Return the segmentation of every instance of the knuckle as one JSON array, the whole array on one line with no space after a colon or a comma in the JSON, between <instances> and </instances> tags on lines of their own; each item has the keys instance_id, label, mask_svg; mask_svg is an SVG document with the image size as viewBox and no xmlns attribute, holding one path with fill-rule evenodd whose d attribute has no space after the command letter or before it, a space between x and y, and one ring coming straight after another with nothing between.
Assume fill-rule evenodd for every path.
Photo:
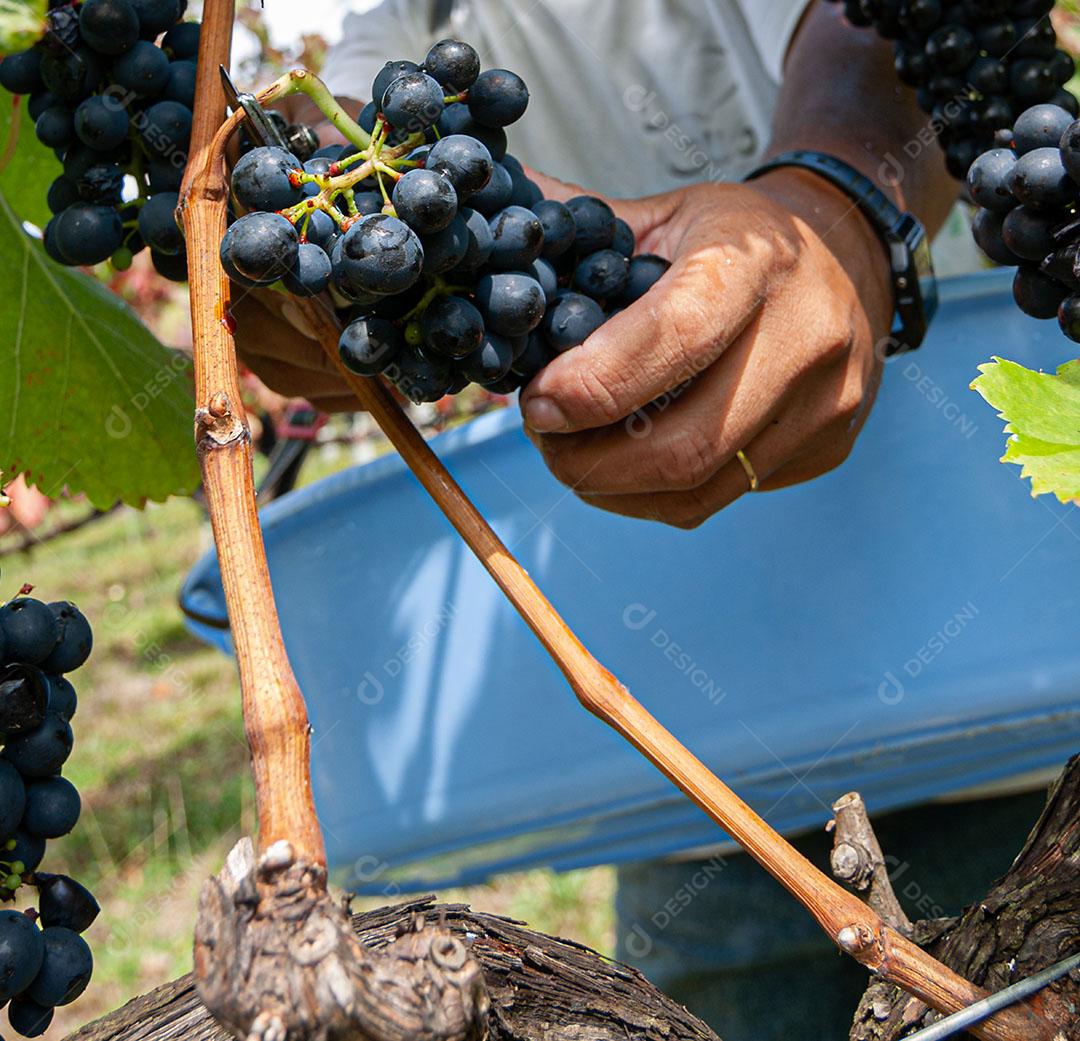
<instances>
[{"instance_id":1,"label":"knuckle","mask_svg":"<svg viewBox=\"0 0 1080 1041\"><path fill-rule=\"evenodd\" d=\"M837 400L835 413L838 418L845 423L850 423L860 414L863 404L862 388L848 383L842 390Z\"/></svg>"},{"instance_id":2,"label":"knuckle","mask_svg":"<svg viewBox=\"0 0 1080 1041\"><path fill-rule=\"evenodd\" d=\"M692 489L700 485L713 475L717 467L717 451L715 446L703 431L691 428L680 432L666 443L659 452L657 461L660 473L667 486L673 489Z\"/></svg>"},{"instance_id":3,"label":"knuckle","mask_svg":"<svg viewBox=\"0 0 1080 1041\"><path fill-rule=\"evenodd\" d=\"M576 370L572 380L562 393L553 395L567 406L571 416L581 416L600 420L606 423L612 423L623 417L624 410L614 390L609 384L607 376L603 375L590 366L584 366Z\"/></svg>"}]
</instances>

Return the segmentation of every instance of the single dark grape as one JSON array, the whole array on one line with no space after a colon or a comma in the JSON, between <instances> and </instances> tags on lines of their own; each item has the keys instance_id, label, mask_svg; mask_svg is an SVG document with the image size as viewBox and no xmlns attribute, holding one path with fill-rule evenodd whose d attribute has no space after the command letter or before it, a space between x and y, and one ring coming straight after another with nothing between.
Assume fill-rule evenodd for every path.
<instances>
[{"instance_id":1,"label":"single dark grape","mask_svg":"<svg viewBox=\"0 0 1080 1041\"><path fill-rule=\"evenodd\" d=\"M544 199L538 202L532 208L542 227L544 235L544 243L542 255L549 258L561 255L573 245L576 233L576 226L570 210L560 201Z\"/></svg>"},{"instance_id":2,"label":"single dark grape","mask_svg":"<svg viewBox=\"0 0 1080 1041\"><path fill-rule=\"evenodd\" d=\"M1065 132L1073 122L1073 116L1064 109L1052 104L1040 104L1025 110L1018 118L1013 126L1013 139L1016 152L1021 155L1039 148L1048 147L1058 147Z\"/></svg>"},{"instance_id":3,"label":"single dark grape","mask_svg":"<svg viewBox=\"0 0 1080 1041\"><path fill-rule=\"evenodd\" d=\"M1003 214L979 208L972 222L972 231L975 242L985 255L995 263L1006 266L1015 266L1021 263L1022 259L1014 253L1005 245L1003 237Z\"/></svg>"},{"instance_id":4,"label":"single dark grape","mask_svg":"<svg viewBox=\"0 0 1080 1041\"><path fill-rule=\"evenodd\" d=\"M1061 86L1067 84L1076 73L1075 60L1069 52L1057 48L1053 57L1048 64L1055 81Z\"/></svg>"},{"instance_id":5,"label":"single dark grape","mask_svg":"<svg viewBox=\"0 0 1080 1041\"><path fill-rule=\"evenodd\" d=\"M513 342L505 337L492 331L487 331L480 346L459 361L459 371L471 381L487 387L505 377L510 370L515 352Z\"/></svg>"},{"instance_id":6,"label":"single dark grape","mask_svg":"<svg viewBox=\"0 0 1080 1041\"><path fill-rule=\"evenodd\" d=\"M352 372L364 376L376 376L399 358L405 348L404 339L396 326L382 318L365 316L354 319L343 329L339 341L339 356L344 366Z\"/></svg>"},{"instance_id":7,"label":"single dark grape","mask_svg":"<svg viewBox=\"0 0 1080 1041\"><path fill-rule=\"evenodd\" d=\"M75 139L75 127L73 113L69 107L61 103L46 109L37 119L35 125L35 135L41 143L50 148L66 149Z\"/></svg>"},{"instance_id":8,"label":"single dark grape","mask_svg":"<svg viewBox=\"0 0 1080 1041\"><path fill-rule=\"evenodd\" d=\"M140 29L140 35L146 40L153 39L173 26L181 16L180 5L177 0L129 0L135 8L139 19Z\"/></svg>"},{"instance_id":9,"label":"single dark grape","mask_svg":"<svg viewBox=\"0 0 1080 1041\"><path fill-rule=\"evenodd\" d=\"M56 243L56 227L59 217L54 215L46 224L42 236L42 244L45 252L54 262L64 265L71 264L60 251Z\"/></svg>"},{"instance_id":10,"label":"single dark grape","mask_svg":"<svg viewBox=\"0 0 1080 1041\"><path fill-rule=\"evenodd\" d=\"M446 106L437 124L437 128L442 138L455 135L470 137L479 141L486 147L492 160L501 161L507 153L507 133L500 127L486 127L473 119L467 106L463 103L453 103Z\"/></svg>"},{"instance_id":11,"label":"single dark grape","mask_svg":"<svg viewBox=\"0 0 1080 1041\"><path fill-rule=\"evenodd\" d=\"M937 29L929 36L925 45L926 54L932 66L940 73L947 75L959 74L968 68L978 53L978 46L973 34L963 26L955 25L944 25Z\"/></svg>"},{"instance_id":12,"label":"single dark grape","mask_svg":"<svg viewBox=\"0 0 1080 1041\"><path fill-rule=\"evenodd\" d=\"M1014 197L1021 203L1037 209L1053 209L1063 206L1074 199L1076 191L1075 183L1070 178L1062 159L1061 151L1055 147L1042 147L1026 153L1017 160L1009 180L1009 186Z\"/></svg>"},{"instance_id":13,"label":"single dark grape","mask_svg":"<svg viewBox=\"0 0 1080 1041\"><path fill-rule=\"evenodd\" d=\"M1056 51L1056 36L1053 24L1044 17L1020 19L1015 25L1019 39L1011 54L1017 58L1029 58L1048 61L1054 58Z\"/></svg>"},{"instance_id":14,"label":"single dark grape","mask_svg":"<svg viewBox=\"0 0 1080 1041\"><path fill-rule=\"evenodd\" d=\"M178 162L170 160L154 160L149 163L147 169L149 190L153 194L168 192L178 192L182 184L185 168L183 162Z\"/></svg>"},{"instance_id":15,"label":"single dark grape","mask_svg":"<svg viewBox=\"0 0 1080 1041\"><path fill-rule=\"evenodd\" d=\"M184 239L182 231L176 221L175 212L180 200L176 193L169 192L152 196L141 207L138 217L138 228L145 242L153 249L165 254L175 254L184 249Z\"/></svg>"},{"instance_id":16,"label":"single dark grape","mask_svg":"<svg viewBox=\"0 0 1080 1041\"><path fill-rule=\"evenodd\" d=\"M1014 22L1005 18L1001 18L981 23L975 27L975 33L976 43L979 49L992 56L1003 57L1011 50L1016 41L1016 30Z\"/></svg>"},{"instance_id":17,"label":"single dark grape","mask_svg":"<svg viewBox=\"0 0 1080 1041\"><path fill-rule=\"evenodd\" d=\"M228 276L245 285L269 285L281 278L296 265L299 244L296 229L287 219L278 214L265 212L253 212L240 218L227 229L220 248L220 260Z\"/></svg>"},{"instance_id":18,"label":"single dark grape","mask_svg":"<svg viewBox=\"0 0 1080 1041\"><path fill-rule=\"evenodd\" d=\"M493 241L492 251L488 264L496 270L519 270L529 267L540 255L543 248L544 235L541 223L531 210L518 206L510 206L496 214L489 222Z\"/></svg>"},{"instance_id":19,"label":"single dark grape","mask_svg":"<svg viewBox=\"0 0 1080 1041\"><path fill-rule=\"evenodd\" d=\"M386 90L395 79L402 75L419 71L419 67L416 63L406 60L387 62L374 79L371 92L371 97L376 105L381 102Z\"/></svg>"},{"instance_id":20,"label":"single dark grape","mask_svg":"<svg viewBox=\"0 0 1080 1041\"><path fill-rule=\"evenodd\" d=\"M11 663L0 668L0 732L8 739L31 732L43 723L49 706L49 684L43 672L35 666L21 663ZM0 828L0 836L5 829Z\"/></svg>"},{"instance_id":21,"label":"single dark grape","mask_svg":"<svg viewBox=\"0 0 1080 1041\"><path fill-rule=\"evenodd\" d=\"M604 312L598 303L590 298L575 292L568 292L561 295L548 307L543 320L542 329L549 346L557 353L562 353L584 342L605 320Z\"/></svg>"},{"instance_id":22,"label":"single dark grape","mask_svg":"<svg viewBox=\"0 0 1080 1041\"><path fill-rule=\"evenodd\" d=\"M49 674L45 677L47 689L47 709L61 718L70 721L76 713L78 700L73 686L63 675Z\"/></svg>"},{"instance_id":23,"label":"single dark grape","mask_svg":"<svg viewBox=\"0 0 1080 1041\"><path fill-rule=\"evenodd\" d=\"M583 256L601 249L609 248L614 240L615 230L615 216L610 206L601 199L587 196L579 196L571 199L566 203L576 226L575 248Z\"/></svg>"},{"instance_id":24,"label":"single dark grape","mask_svg":"<svg viewBox=\"0 0 1080 1041\"><path fill-rule=\"evenodd\" d=\"M273 146L255 148L241 157L234 166L231 181L232 192L240 205L249 210L276 211L295 205L303 198L302 188L290 179L290 173L302 169L300 161L284 149Z\"/></svg>"},{"instance_id":25,"label":"single dark grape","mask_svg":"<svg viewBox=\"0 0 1080 1041\"><path fill-rule=\"evenodd\" d=\"M194 61L180 60L171 62L169 69L169 75L162 93L163 98L177 102L193 110L195 100L196 66Z\"/></svg>"},{"instance_id":26,"label":"single dark grape","mask_svg":"<svg viewBox=\"0 0 1080 1041\"><path fill-rule=\"evenodd\" d=\"M1056 317L1060 306L1069 293L1068 289L1056 281L1043 274L1037 267L1024 265L1018 268L1013 283L1013 293L1015 301L1022 311L1032 317L1045 320Z\"/></svg>"},{"instance_id":27,"label":"single dark grape","mask_svg":"<svg viewBox=\"0 0 1080 1041\"><path fill-rule=\"evenodd\" d=\"M985 152L978 157L968 170L967 183L970 195L978 205L996 212L1006 212L1017 204L1012 194L1010 183L1017 158L1013 150L998 148Z\"/></svg>"},{"instance_id":28,"label":"single dark grape","mask_svg":"<svg viewBox=\"0 0 1080 1041\"><path fill-rule=\"evenodd\" d=\"M369 292L385 294L399 293L413 285L419 277L423 268L424 254L419 238L409 226L397 218L384 214L377 214L364 218L350 227L341 240L337 251L345 280Z\"/></svg>"},{"instance_id":29,"label":"single dark grape","mask_svg":"<svg viewBox=\"0 0 1080 1041\"><path fill-rule=\"evenodd\" d=\"M456 268L465 258L470 246L470 232L463 218L458 213L445 229L421 237L424 272L429 275L441 274Z\"/></svg>"},{"instance_id":30,"label":"single dark grape","mask_svg":"<svg viewBox=\"0 0 1080 1041\"><path fill-rule=\"evenodd\" d=\"M484 187L469 196L470 206L489 217L510 205L513 194L513 183L510 173L500 164L494 164L489 181Z\"/></svg>"},{"instance_id":31,"label":"single dark grape","mask_svg":"<svg viewBox=\"0 0 1080 1041\"><path fill-rule=\"evenodd\" d=\"M393 128L410 133L422 131L437 123L445 107L442 85L424 72L411 72L399 76L392 81L382 96L381 109L385 118Z\"/></svg>"},{"instance_id":32,"label":"single dark grape","mask_svg":"<svg viewBox=\"0 0 1080 1041\"><path fill-rule=\"evenodd\" d=\"M930 64L924 50L920 47L909 47L898 44L894 55L894 69L899 80L906 85L912 87L922 87L930 76Z\"/></svg>"},{"instance_id":33,"label":"single dark grape","mask_svg":"<svg viewBox=\"0 0 1080 1041\"><path fill-rule=\"evenodd\" d=\"M43 929L41 935L44 945L44 954L39 971L26 992L31 999L46 1007L51 1007L69 1004L82 994L90 980L93 968L93 958L89 947L84 939L75 931L59 926Z\"/></svg>"},{"instance_id":34,"label":"single dark grape","mask_svg":"<svg viewBox=\"0 0 1080 1041\"><path fill-rule=\"evenodd\" d=\"M430 148L425 160L425 168L442 173L448 178L461 199L483 189L491 179L494 165L491 154L483 142L464 134L449 134L444 136Z\"/></svg>"},{"instance_id":35,"label":"single dark grape","mask_svg":"<svg viewBox=\"0 0 1080 1041\"><path fill-rule=\"evenodd\" d=\"M8 1018L13 1029L19 1034L27 1038L33 1038L41 1036L48 1028L52 1021L54 1014L54 1008L42 1006L28 997L19 997L12 1000L8 1009Z\"/></svg>"},{"instance_id":36,"label":"single dark grape","mask_svg":"<svg viewBox=\"0 0 1080 1041\"><path fill-rule=\"evenodd\" d=\"M464 222L466 233L466 251L459 263L459 269L466 272L477 270L488 263L493 247L493 238L488 220L485 216L468 207L461 207L457 217Z\"/></svg>"},{"instance_id":37,"label":"single dark grape","mask_svg":"<svg viewBox=\"0 0 1080 1041\"><path fill-rule=\"evenodd\" d=\"M139 39L139 19L135 9L128 0L85 0L79 11L79 27L82 38L91 47L100 53L108 55L118 55L134 46Z\"/></svg>"},{"instance_id":38,"label":"single dark grape","mask_svg":"<svg viewBox=\"0 0 1080 1041\"><path fill-rule=\"evenodd\" d=\"M631 258L629 263L627 284L618 302L625 306L640 298L657 282L670 267L670 262L664 258L653 254L640 254Z\"/></svg>"},{"instance_id":39,"label":"single dark grape","mask_svg":"<svg viewBox=\"0 0 1080 1041\"><path fill-rule=\"evenodd\" d=\"M1063 300L1058 310L1058 321L1063 333L1074 342L1080 342L1080 294L1072 294Z\"/></svg>"},{"instance_id":40,"label":"single dark grape","mask_svg":"<svg viewBox=\"0 0 1080 1041\"><path fill-rule=\"evenodd\" d=\"M449 178L432 169L413 169L404 174L394 186L392 201L398 217L419 234L423 235L441 230L451 222L457 211L457 195Z\"/></svg>"},{"instance_id":41,"label":"single dark grape","mask_svg":"<svg viewBox=\"0 0 1080 1041\"><path fill-rule=\"evenodd\" d=\"M913 34L925 34L936 28L942 20L942 5L941 0L908 0L899 11L898 19L903 28Z\"/></svg>"},{"instance_id":42,"label":"single dark grape","mask_svg":"<svg viewBox=\"0 0 1080 1041\"><path fill-rule=\"evenodd\" d=\"M45 778L56 774L70 755L74 741L69 723L56 714L47 712L42 724L33 730L11 738L4 748L3 755L25 778Z\"/></svg>"},{"instance_id":43,"label":"single dark grape","mask_svg":"<svg viewBox=\"0 0 1080 1041\"><path fill-rule=\"evenodd\" d=\"M1041 213L1024 206L1018 206L1007 213L1003 219L1001 233L1005 246L1015 254L1027 261L1040 262L1047 256L1054 251L1057 245L1052 234L1052 227L1061 220Z\"/></svg>"},{"instance_id":44,"label":"single dark grape","mask_svg":"<svg viewBox=\"0 0 1080 1041\"><path fill-rule=\"evenodd\" d=\"M340 234L336 224L329 214L321 210L315 210L311 214L306 227L306 240L320 247L329 255Z\"/></svg>"},{"instance_id":45,"label":"single dark grape","mask_svg":"<svg viewBox=\"0 0 1080 1041\"><path fill-rule=\"evenodd\" d=\"M19 862L23 864L26 872L35 871L43 859L47 843L45 838L32 835L20 828L15 830L12 836L5 842L0 845L0 859L4 859L10 863ZM0 764L1 768L8 764Z\"/></svg>"},{"instance_id":46,"label":"single dark grape","mask_svg":"<svg viewBox=\"0 0 1080 1041\"><path fill-rule=\"evenodd\" d=\"M30 834L45 838L57 838L70 832L77 822L81 809L81 802L77 790L65 777L50 777L45 779L31 780L26 785L26 804L21 827Z\"/></svg>"},{"instance_id":47,"label":"single dark grape","mask_svg":"<svg viewBox=\"0 0 1080 1041\"><path fill-rule=\"evenodd\" d=\"M523 273L509 272L484 275L476 284L476 301L488 328L501 335L510 337L522 335L537 327L542 320L547 302L543 289L537 280Z\"/></svg>"},{"instance_id":48,"label":"single dark grape","mask_svg":"<svg viewBox=\"0 0 1080 1041\"><path fill-rule=\"evenodd\" d=\"M58 215L55 234L57 248L70 265L90 265L106 261L120 245L123 239L122 221L115 209L111 206L83 202L71 206Z\"/></svg>"},{"instance_id":49,"label":"single dark grape","mask_svg":"<svg viewBox=\"0 0 1080 1041\"><path fill-rule=\"evenodd\" d=\"M5 1002L25 991L35 979L41 969L45 953L45 946L43 934L28 916L18 911L6 909L0 911L0 1002Z\"/></svg>"},{"instance_id":50,"label":"single dark grape","mask_svg":"<svg viewBox=\"0 0 1080 1041\"><path fill-rule=\"evenodd\" d=\"M38 907L41 923L44 928L59 926L80 934L88 929L100 912L100 906L88 889L69 876L58 874L37 873L34 882L39 894Z\"/></svg>"},{"instance_id":51,"label":"single dark grape","mask_svg":"<svg viewBox=\"0 0 1080 1041\"><path fill-rule=\"evenodd\" d=\"M1054 76L1047 64L1036 59L1022 59L1012 63L1010 69L1010 85L1016 101L1023 107L1047 101L1056 93L1057 85Z\"/></svg>"},{"instance_id":52,"label":"single dark grape","mask_svg":"<svg viewBox=\"0 0 1080 1041\"><path fill-rule=\"evenodd\" d=\"M555 354L549 346L541 332L537 330L528 335L524 350L514 358L510 369L520 378L522 385L526 384L554 358Z\"/></svg>"},{"instance_id":53,"label":"single dark grape","mask_svg":"<svg viewBox=\"0 0 1080 1041\"><path fill-rule=\"evenodd\" d=\"M469 90L467 106L474 120L484 125L495 127L505 127L517 121L524 113L528 105L529 93L524 81L514 73L504 69L490 69L480 74Z\"/></svg>"},{"instance_id":54,"label":"single dark grape","mask_svg":"<svg viewBox=\"0 0 1080 1041\"><path fill-rule=\"evenodd\" d=\"M299 244L295 267L284 273L283 280L285 288L295 295L305 297L314 297L325 291L329 286L331 274L331 260L323 248L309 242Z\"/></svg>"},{"instance_id":55,"label":"single dark grape","mask_svg":"<svg viewBox=\"0 0 1080 1041\"><path fill-rule=\"evenodd\" d=\"M628 259L632 257L636 246L636 238L633 231L628 223L620 218L616 218L615 225L615 233L611 247Z\"/></svg>"},{"instance_id":56,"label":"single dark grape","mask_svg":"<svg viewBox=\"0 0 1080 1041\"><path fill-rule=\"evenodd\" d=\"M572 285L577 291L600 301L615 299L623 293L628 282L628 274L629 260L622 254L612 248L598 251L584 258L575 268L572 279Z\"/></svg>"},{"instance_id":57,"label":"single dark grape","mask_svg":"<svg viewBox=\"0 0 1080 1041\"><path fill-rule=\"evenodd\" d=\"M1001 59L988 56L983 56L975 59L967 70L965 78L970 86L982 95L997 95L1006 93L1009 85L1009 78L1007 66Z\"/></svg>"},{"instance_id":58,"label":"single dark grape","mask_svg":"<svg viewBox=\"0 0 1080 1041\"><path fill-rule=\"evenodd\" d=\"M0 839L5 843L13 837L23 817L26 799L25 784L19 772L10 762L0 759ZM14 859L0 853L0 859Z\"/></svg>"},{"instance_id":59,"label":"single dark grape","mask_svg":"<svg viewBox=\"0 0 1080 1041\"><path fill-rule=\"evenodd\" d=\"M163 254L151 249L150 254L152 264L156 272L164 278L172 282L181 283L188 281L188 270L186 252L181 252L174 255Z\"/></svg>"},{"instance_id":60,"label":"single dark grape","mask_svg":"<svg viewBox=\"0 0 1080 1041\"><path fill-rule=\"evenodd\" d=\"M41 50L34 48L6 55L0 62L0 85L13 94L30 94L44 90L44 83L41 74Z\"/></svg>"},{"instance_id":61,"label":"single dark grape","mask_svg":"<svg viewBox=\"0 0 1080 1041\"><path fill-rule=\"evenodd\" d=\"M176 101L164 100L157 102L145 111L141 123L137 125L142 140L154 157L170 159L179 153L185 153L190 140L192 121L192 111Z\"/></svg>"},{"instance_id":62,"label":"single dark grape","mask_svg":"<svg viewBox=\"0 0 1080 1041\"><path fill-rule=\"evenodd\" d=\"M87 47L80 46L73 49L65 49L55 52L47 52L42 55L40 68L43 85L47 90L61 99L74 102L96 90L102 80L102 64L100 58Z\"/></svg>"},{"instance_id":63,"label":"single dark grape","mask_svg":"<svg viewBox=\"0 0 1080 1041\"><path fill-rule=\"evenodd\" d=\"M173 61L185 60L190 61L195 61L197 57L200 37L200 22L181 22L172 26L165 34L161 42L161 47L169 54Z\"/></svg>"},{"instance_id":64,"label":"single dark grape","mask_svg":"<svg viewBox=\"0 0 1080 1041\"><path fill-rule=\"evenodd\" d=\"M1049 99L1049 103L1063 109L1068 112L1073 119L1077 118L1080 114L1080 102L1075 95L1068 90L1060 87Z\"/></svg>"},{"instance_id":65,"label":"single dark grape","mask_svg":"<svg viewBox=\"0 0 1080 1041\"><path fill-rule=\"evenodd\" d=\"M453 373L449 364L442 359L426 355L414 348L405 347L398 359L389 366L385 373L397 389L411 401L417 404L437 401L446 395L453 381Z\"/></svg>"},{"instance_id":66,"label":"single dark grape","mask_svg":"<svg viewBox=\"0 0 1080 1041\"><path fill-rule=\"evenodd\" d=\"M138 95L145 97L157 95L165 88L169 78L170 64L166 55L154 44L146 40L140 40L114 61L112 68L112 77L117 83Z\"/></svg>"},{"instance_id":67,"label":"single dark grape","mask_svg":"<svg viewBox=\"0 0 1080 1041\"><path fill-rule=\"evenodd\" d=\"M542 257L533 262L527 273L539 283L544 292L546 300L553 299L558 290L558 275L553 265L547 260Z\"/></svg>"},{"instance_id":68,"label":"single dark grape","mask_svg":"<svg viewBox=\"0 0 1080 1041\"><path fill-rule=\"evenodd\" d=\"M444 39L439 41L430 48L423 64L423 69L446 89L447 93L459 93L470 87L476 80L480 72L480 59L475 49L467 43L450 39Z\"/></svg>"},{"instance_id":69,"label":"single dark grape","mask_svg":"<svg viewBox=\"0 0 1080 1041\"><path fill-rule=\"evenodd\" d=\"M56 618L45 603L33 597L17 597L0 607L0 625L3 629L5 654L9 660L32 664L37 664L49 655L58 641L60 633Z\"/></svg>"},{"instance_id":70,"label":"single dark grape","mask_svg":"<svg viewBox=\"0 0 1080 1041\"><path fill-rule=\"evenodd\" d=\"M485 328L484 320L479 310L470 302L457 296L447 295L438 297L428 305L421 318L421 328L424 346L435 354L448 359L459 359L477 349L482 344Z\"/></svg>"},{"instance_id":71,"label":"single dark grape","mask_svg":"<svg viewBox=\"0 0 1080 1041\"><path fill-rule=\"evenodd\" d=\"M109 151L118 147L125 141L128 135L129 123L128 115L117 99L103 95L95 95L82 102L75 111L74 120L75 131L81 141L89 147L102 151Z\"/></svg>"},{"instance_id":72,"label":"single dark grape","mask_svg":"<svg viewBox=\"0 0 1080 1041\"><path fill-rule=\"evenodd\" d=\"M64 102L61 99L45 90L40 90L29 96L27 103L27 111L32 121L36 121L39 116L48 108Z\"/></svg>"},{"instance_id":73,"label":"single dark grape","mask_svg":"<svg viewBox=\"0 0 1080 1041\"><path fill-rule=\"evenodd\" d=\"M513 192L511 198L511 204L531 209L542 200L543 194L538 185L529 178L520 163L512 156L505 156L502 162L510 174L513 185Z\"/></svg>"}]
</instances>

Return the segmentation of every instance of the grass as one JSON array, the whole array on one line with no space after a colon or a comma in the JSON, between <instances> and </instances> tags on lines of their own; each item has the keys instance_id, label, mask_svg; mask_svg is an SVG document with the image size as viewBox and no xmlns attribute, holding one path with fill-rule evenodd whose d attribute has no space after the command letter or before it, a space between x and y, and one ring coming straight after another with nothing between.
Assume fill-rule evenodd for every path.
<instances>
[{"instance_id":1,"label":"grass","mask_svg":"<svg viewBox=\"0 0 1080 1041\"><path fill-rule=\"evenodd\" d=\"M104 910L88 935L96 960L95 977L84 997L59 1011L45 1038L52 1041L156 985L191 969L191 940L198 889L240 835L253 831L254 809L234 662L193 639L185 629L175 596L188 569L211 544L201 507L180 499L140 512L123 510L61 538L0 560L0 589L7 598L27 581L43 599L74 599L95 625L95 650L88 664L72 677L81 699L75 720L76 747L65 771L83 795L83 815L75 832L51 844L43 868L72 874L93 889ZM488 885L439 893L440 897L524 920L540 930L575 938L609 954L613 948L613 871L602 868L559 875L544 870L505 876ZM378 905L378 900L357 901L356 908ZM58 517L78 509L63 503Z\"/></svg>"}]
</instances>

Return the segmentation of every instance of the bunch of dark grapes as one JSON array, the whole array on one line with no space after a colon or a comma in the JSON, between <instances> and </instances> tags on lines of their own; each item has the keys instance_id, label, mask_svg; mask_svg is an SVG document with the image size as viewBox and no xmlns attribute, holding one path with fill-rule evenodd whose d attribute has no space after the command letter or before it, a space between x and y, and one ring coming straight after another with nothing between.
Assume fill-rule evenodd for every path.
<instances>
[{"instance_id":1,"label":"bunch of dark grapes","mask_svg":"<svg viewBox=\"0 0 1080 1041\"><path fill-rule=\"evenodd\" d=\"M510 70L481 70L478 53L466 43L445 39L432 47L421 66L409 61L389 61L372 84L372 100L357 117L365 145L323 147L304 163L283 148L263 147L250 150L236 164L230 182L239 218L229 227L221 245L221 261L230 278L244 287L281 283L290 293L310 297L328 290L350 311L339 345L341 361L354 373L371 377L384 375L413 402L434 401L474 383L504 394L523 386L556 355L580 344L612 314L641 297L667 269L668 262L654 255L636 255L633 231L600 199L582 196L564 203L547 199L507 148L506 128L524 114L529 96L525 83Z\"/></svg>"},{"instance_id":2,"label":"bunch of dark grapes","mask_svg":"<svg viewBox=\"0 0 1080 1041\"><path fill-rule=\"evenodd\" d=\"M38 1037L49 1027L55 1007L73 1002L88 985L94 965L90 949L81 935L98 915L99 905L88 890L69 876L39 872L47 840L70 833L80 815L80 798L74 786L60 774L74 744L70 722L78 705L75 690L65 675L83 664L91 652L92 634L88 621L70 602L48 603L22 595L0 606L0 835L0 903L11 902L24 886L37 888L37 910L0 909L0 1007L7 1005L11 1028L27 1037Z\"/></svg>"},{"instance_id":3,"label":"bunch of dark grapes","mask_svg":"<svg viewBox=\"0 0 1080 1041\"><path fill-rule=\"evenodd\" d=\"M930 125L944 149L948 171L961 180L976 157L993 146L995 131L1011 126L1027 108L1048 102L1070 111L1074 118L1080 113L1075 97L1063 88L1075 72L1073 57L1057 47L1055 32L1048 17L1055 0L842 0L847 19L857 26L873 26L882 37L895 41L895 67L900 80L917 91L918 104L931 118Z\"/></svg>"},{"instance_id":4,"label":"bunch of dark grapes","mask_svg":"<svg viewBox=\"0 0 1080 1041\"><path fill-rule=\"evenodd\" d=\"M29 95L27 104L38 138L63 162L63 172L48 189L48 205L54 216L44 230L44 248L50 257L64 265L90 265L110 259L119 270L130 265L132 256L148 246L155 268L168 279L182 281L187 277L183 238L173 216L185 167L192 122L199 23L181 21L187 0L84 0L51 4L44 37L30 49L8 55L0 63L0 85L15 94Z\"/></svg>"},{"instance_id":5,"label":"bunch of dark grapes","mask_svg":"<svg viewBox=\"0 0 1080 1041\"><path fill-rule=\"evenodd\" d=\"M1080 343L1080 120L1074 121L1072 112L1051 104L1042 104L1024 111L1010 129L999 134L998 146L979 156L968 171L967 188L978 208L973 223L974 238L984 253L997 264L1017 266L1013 287L1014 298L1023 312L1040 320L1057 317L1065 335Z\"/></svg>"}]
</instances>

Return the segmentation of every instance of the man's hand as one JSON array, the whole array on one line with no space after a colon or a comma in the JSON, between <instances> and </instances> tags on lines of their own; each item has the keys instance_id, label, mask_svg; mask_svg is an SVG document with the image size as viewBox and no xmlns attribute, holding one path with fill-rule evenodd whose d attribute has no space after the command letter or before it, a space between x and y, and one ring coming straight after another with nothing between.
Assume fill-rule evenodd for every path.
<instances>
[{"instance_id":1,"label":"man's hand","mask_svg":"<svg viewBox=\"0 0 1080 1041\"><path fill-rule=\"evenodd\" d=\"M848 454L875 395L883 364L878 344L890 329L892 295L884 246L844 194L808 172L783 168L748 185L706 184L631 203L612 202L638 235L638 251L660 253L674 266L642 299L610 320L580 346L557 358L530 383L521 400L526 427L555 475L589 503L611 511L693 528L751 488L749 473L736 454L741 451L764 489L810 479L838 465ZM579 190L544 180L545 194L565 198Z\"/></svg>"}]
</instances>

